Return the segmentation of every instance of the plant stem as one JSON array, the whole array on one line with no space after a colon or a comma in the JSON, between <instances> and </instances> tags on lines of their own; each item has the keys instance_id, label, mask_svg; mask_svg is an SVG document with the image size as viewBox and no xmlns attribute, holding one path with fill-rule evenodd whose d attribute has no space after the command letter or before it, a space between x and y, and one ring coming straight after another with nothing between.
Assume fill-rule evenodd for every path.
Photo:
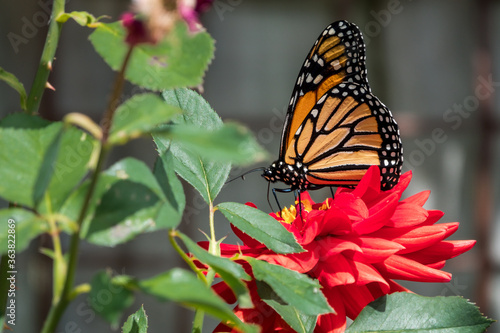
<instances>
[{"instance_id":1,"label":"plant stem","mask_svg":"<svg viewBox=\"0 0 500 333\"><path fill-rule=\"evenodd\" d=\"M50 228L50 235L52 239L54 251L53 259L54 261L54 265L53 274L54 278L53 285L53 305L59 301L63 287L63 283L67 268L65 260L63 254L59 235L59 231L57 227L55 219L52 213L52 207L51 202L46 193L45 197L46 205L50 213L47 216L47 220L49 224Z\"/></svg>"},{"instance_id":2,"label":"plant stem","mask_svg":"<svg viewBox=\"0 0 500 333\"><path fill-rule=\"evenodd\" d=\"M115 110L119 104L120 98L124 83L125 79L125 71L133 50L135 46L130 45L126 55L121 69L115 81L112 94L109 102L108 107L104 115L102 122L102 139L103 143L107 142Z\"/></svg>"},{"instance_id":3,"label":"plant stem","mask_svg":"<svg viewBox=\"0 0 500 333\"><path fill-rule=\"evenodd\" d=\"M111 97L102 122L103 132L98 160L96 167L91 177L91 182L77 220L78 231L72 234L69 251L69 256L67 272L63 290L59 301L51 307L43 328L42 333L52 333L54 332L61 317L70 301L74 298L75 292L73 289L74 279L76 271L78 256L81 227L91 201L100 173L102 169L109 149L107 142L114 113L119 102L125 79L124 74L134 47L131 45L122 64L121 69L115 80Z\"/></svg>"},{"instance_id":4,"label":"plant stem","mask_svg":"<svg viewBox=\"0 0 500 333\"><path fill-rule=\"evenodd\" d=\"M220 251L219 244L216 239L215 232L214 214L215 210L212 201L210 201L209 206L209 220L210 230L209 253L210 253L216 256L220 256ZM194 317L192 329L192 333L201 333L203 325L204 319L204 310L197 309ZM205 278L204 275L204 281L209 288L214 279L215 275L215 271L210 267Z\"/></svg>"},{"instance_id":5,"label":"plant stem","mask_svg":"<svg viewBox=\"0 0 500 333\"><path fill-rule=\"evenodd\" d=\"M72 234L69 251L69 257L65 281L61 296L57 302L52 306L41 333L52 333L54 332L61 317L72 298L72 292L78 257L79 245L81 226L86 215L94 191L97 184L98 178L108 151L105 147L101 147L96 168L93 172L90 185L84 201L77 221L78 231Z\"/></svg>"},{"instance_id":6,"label":"plant stem","mask_svg":"<svg viewBox=\"0 0 500 333\"><path fill-rule=\"evenodd\" d=\"M204 311L202 310L197 309L195 313L195 318L194 316L193 324L192 333L201 333L202 331L203 324L204 318Z\"/></svg>"},{"instance_id":7,"label":"plant stem","mask_svg":"<svg viewBox=\"0 0 500 333\"><path fill-rule=\"evenodd\" d=\"M32 114L38 112L39 105L46 86L51 69L51 65L53 61L61 32L63 23L57 22L56 18L60 15L64 13L65 7L65 0L54 0L47 36L37 72L36 73L30 92L27 99L27 113Z\"/></svg>"},{"instance_id":8,"label":"plant stem","mask_svg":"<svg viewBox=\"0 0 500 333\"><path fill-rule=\"evenodd\" d=\"M220 254L218 243L215 236L214 215L215 211L213 206L213 202L210 201L209 208L209 215L210 233L209 252L214 255L219 256Z\"/></svg>"},{"instance_id":9,"label":"plant stem","mask_svg":"<svg viewBox=\"0 0 500 333\"><path fill-rule=\"evenodd\" d=\"M204 275L200 269L198 269L189 256L188 257L184 251L183 251L175 240L176 233L175 229L168 232L170 243L171 243L174 249L188 265L197 275L199 279L203 281L204 283L208 283Z\"/></svg>"}]
</instances>

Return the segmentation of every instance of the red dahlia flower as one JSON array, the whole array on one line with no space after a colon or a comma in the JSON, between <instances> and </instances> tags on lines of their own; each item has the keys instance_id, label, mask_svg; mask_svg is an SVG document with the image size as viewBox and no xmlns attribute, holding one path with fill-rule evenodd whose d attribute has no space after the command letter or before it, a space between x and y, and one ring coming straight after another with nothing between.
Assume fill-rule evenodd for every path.
<instances>
[{"instance_id":1,"label":"red dahlia flower","mask_svg":"<svg viewBox=\"0 0 500 333\"><path fill-rule=\"evenodd\" d=\"M447 223L435 224L444 214L440 211L422 208L429 195L429 191L422 192L400 201L403 192L411 181L411 172L405 173L398 184L389 191L380 191L380 175L378 167L371 167L355 189L339 188L334 196L321 203L314 203L306 192L301 195L302 217L297 212L297 207L285 208L280 215L271 214L291 232L307 252L285 255L274 253L258 242L235 228L235 232L245 245L241 246L221 244L222 256L230 257L238 253L283 266L318 279L322 287L322 291L337 314L320 315L314 332L344 332L346 325L346 316L353 320L367 304L384 295L400 291L410 291L393 280L404 280L426 282L447 282L451 280L451 274L440 270L447 260L468 251L476 244L474 240L450 241L444 240L457 230L459 223ZM261 325L263 332L294 332L277 313L259 298L255 282L251 280L248 285L255 305L254 309L242 309L237 306L234 311L243 321ZM213 288L229 303L235 303L234 296L225 283L221 282ZM230 328L221 323L214 332L231 332Z\"/></svg>"}]
</instances>

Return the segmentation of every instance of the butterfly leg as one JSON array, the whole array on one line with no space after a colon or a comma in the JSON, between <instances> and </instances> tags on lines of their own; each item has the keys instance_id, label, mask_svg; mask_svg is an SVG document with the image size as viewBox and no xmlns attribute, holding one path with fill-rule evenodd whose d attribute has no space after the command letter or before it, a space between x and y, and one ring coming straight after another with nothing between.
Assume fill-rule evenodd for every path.
<instances>
[{"instance_id":1,"label":"butterfly leg","mask_svg":"<svg viewBox=\"0 0 500 333\"><path fill-rule=\"evenodd\" d=\"M300 197L301 192L299 189L297 192L298 200L299 214L301 218L301 220L303 220L302 215L302 210L301 195Z\"/></svg>"},{"instance_id":2,"label":"butterfly leg","mask_svg":"<svg viewBox=\"0 0 500 333\"><path fill-rule=\"evenodd\" d=\"M330 190L332 197L333 200L334 198L334 194L333 189L330 185Z\"/></svg>"},{"instance_id":3,"label":"butterfly leg","mask_svg":"<svg viewBox=\"0 0 500 333\"><path fill-rule=\"evenodd\" d=\"M292 191L292 189L290 188L284 189L272 188L272 191L277 204L280 212L282 211L282 209L278 199L277 196L276 192L284 193L288 193Z\"/></svg>"}]
</instances>

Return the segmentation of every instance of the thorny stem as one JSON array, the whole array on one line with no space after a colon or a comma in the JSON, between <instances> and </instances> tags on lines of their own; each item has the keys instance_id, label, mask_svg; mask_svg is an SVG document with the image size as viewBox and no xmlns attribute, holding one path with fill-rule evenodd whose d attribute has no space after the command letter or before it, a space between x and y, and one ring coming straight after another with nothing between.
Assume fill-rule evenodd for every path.
<instances>
[{"instance_id":1,"label":"thorny stem","mask_svg":"<svg viewBox=\"0 0 500 333\"><path fill-rule=\"evenodd\" d=\"M124 75L134 46L130 46L124 60L120 71L115 80L111 97L102 122L103 132L100 150L96 168L92 174L90 185L77 220L78 231L72 234L70 245L68 265L66 277L62 294L58 302L52 305L42 331L42 333L52 333L54 332L61 317L70 301L75 297L75 291L73 287L78 258L80 235L82 223L85 218L96 187L99 176L107 156L108 150L107 139L108 139L114 113L118 105L125 79Z\"/></svg>"},{"instance_id":2,"label":"thorny stem","mask_svg":"<svg viewBox=\"0 0 500 333\"><path fill-rule=\"evenodd\" d=\"M44 48L41 56L40 63L27 99L27 113L32 114L37 113L43 93L45 91L57 47L62 28L63 23L56 20L58 16L64 13L65 9L65 0L54 0L49 26Z\"/></svg>"}]
</instances>

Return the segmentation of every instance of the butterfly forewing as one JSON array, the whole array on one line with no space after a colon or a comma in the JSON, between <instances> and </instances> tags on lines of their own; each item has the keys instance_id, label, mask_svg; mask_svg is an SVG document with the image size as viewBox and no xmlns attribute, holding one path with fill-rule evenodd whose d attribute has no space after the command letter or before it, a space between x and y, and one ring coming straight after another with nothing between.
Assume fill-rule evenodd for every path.
<instances>
[{"instance_id":1,"label":"butterfly forewing","mask_svg":"<svg viewBox=\"0 0 500 333\"><path fill-rule=\"evenodd\" d=\"M281 155L286 151L296 131L318 100L330 89L342 82L352 82L364 85L369 90L366 74L365 57L365 48L361 34L357 26L346 21L338 21L328 26L320 35L310 51L303 64L298 76L289 105L281 141Z\"/></svg>"}]
</instances>

